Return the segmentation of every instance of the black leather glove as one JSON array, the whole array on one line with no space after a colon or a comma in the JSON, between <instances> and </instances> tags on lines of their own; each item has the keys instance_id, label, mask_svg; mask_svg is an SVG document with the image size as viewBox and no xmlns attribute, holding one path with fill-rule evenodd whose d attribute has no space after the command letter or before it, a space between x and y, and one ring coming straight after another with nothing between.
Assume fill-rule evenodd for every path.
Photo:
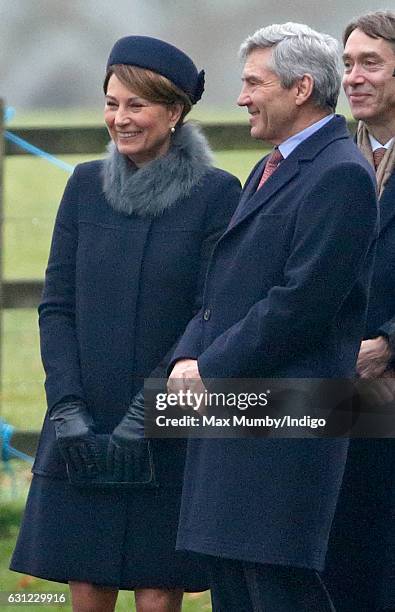
<instances>
[{"instance_id":1,"label":"black leather glove","mask_svg":"<svg viewBox=\"0 0 395 612\"><path fill-rule=\"evenodd\" d=\"M141 484L152 482L153 476L153 467L150 449L150 441L144 438L144 396L141 390L132 400L130 405L122 420L114 430L109 441L107 461L108 463L108 470L113 477L115 481L123 481L132 483Z\"/></svg>"},{"instance_id":2,"label":"black leather glove","mask_svg":"<svg viewBox=\"0 0 395 612\"><path fill-rule=\"evenodd\" d=\"M69 468L77 472L81 477L94 478L100 471L98 452L95 441L94 422L83 401L77 398L69 398L60 402L53 407L50 414L50 420L54 422L56 437L60 450Z\"/></svg>"}]
</instances>

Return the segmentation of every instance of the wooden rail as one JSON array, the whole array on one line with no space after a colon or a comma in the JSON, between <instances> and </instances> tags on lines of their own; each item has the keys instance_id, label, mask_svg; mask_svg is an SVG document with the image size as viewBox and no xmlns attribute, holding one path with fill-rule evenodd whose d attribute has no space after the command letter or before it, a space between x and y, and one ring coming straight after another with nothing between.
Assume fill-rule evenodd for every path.
<instances>
[{"instance_id":1,"label":"wooden rail","mask_svg":"<svg viewBox=\"0 0 395 612\"><path fill-rule=\"evenodd\" d=\"M9 131L32 144L54 155L75 154L95 154L104 152L110 139L107 131L104 127L93 126L89 127L64 127L13 129ZM215 150L256 149L265 146L260 142L250 138L248 122L244 124L225 123L221 124L206 124L202 126L211 146ZM6 140L5 155L21 155L26 154L20 147Z\"/></svg>"},{"instance_id":2,"label":"wooden rail","mask_svg":"<svg viewBox=\"0 0 395 612\"><path fill-rule=\"evenodd\" d=\"M43 127L18 129L9 129L10 132L32 144L54 155L75 154L94 154L103 153L109 141L108 131L103 126L91 126L89 127L53 127L47 128ZM210 123L200 124L213 150L254 150L272 147L270 143L252 139L247 121L243 123L222 123L218 124ZM5 155L26 155L25 151L13 143L5 141ZM349 130L354 134L356 127L355 122L349 122Z\"/></svg>"},{"instance_id":3,"label":"wooden rail","mask_svg":"<svg viewBox=\"0 0 395 612\"><path fill-rule=\"evenodd\" d=\"M42 292L43 286L43 280L25 280L3 281L2 286L3 299L2 304L3 309L35 308L38 306Z\"/></svg>"}]
</instances>

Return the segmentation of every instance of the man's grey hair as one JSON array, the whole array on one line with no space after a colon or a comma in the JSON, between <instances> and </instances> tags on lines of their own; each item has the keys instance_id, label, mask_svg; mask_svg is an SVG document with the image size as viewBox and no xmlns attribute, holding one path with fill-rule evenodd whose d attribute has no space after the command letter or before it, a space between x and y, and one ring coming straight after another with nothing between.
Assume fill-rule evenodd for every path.
<instances>
[{"instance_id":1,"label":"man's grey hair","mask_svg":"<svg viewBox=\"0 0 395 612\"><path fill-rule=\"evenodd\" d=\"M240 48L240 57L245 60L250 53L256 49L267 48L273 48L272 57L268 67L280 78L281 85L289 90L295 82L306 74L312 75L314 82L312 98L317 107L335 109L340 91L341 81L340 51L338 42L332 37L326 34L318 32L303 24L289 22L284 24L274 24L258 30L244 41Z\"/></svg>"}]
</instances>

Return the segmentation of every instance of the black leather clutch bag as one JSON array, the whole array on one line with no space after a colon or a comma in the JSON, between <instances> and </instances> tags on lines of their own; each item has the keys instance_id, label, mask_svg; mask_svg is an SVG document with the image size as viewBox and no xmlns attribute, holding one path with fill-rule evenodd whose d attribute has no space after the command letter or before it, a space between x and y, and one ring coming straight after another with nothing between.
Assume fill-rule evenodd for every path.
<instances>
[{"instance_id":1,"label":"black leather clutch bag","mask_svg":"<svg viewBox=\"0 0 395 612\"><path fill-rule=\"evenodd\" d=\"M114 479L114 476L108 472L107 463L107 453L110 435L97 435L96 440L98 451L99 473L91 478L76 471L66 464L69 482L75 486L85 488L157 488L152 450L150 441L144 438L138 439L132 442L129 464L124 472L128 474L127 478L119 480Z\"/></svg>"}]
</instances>

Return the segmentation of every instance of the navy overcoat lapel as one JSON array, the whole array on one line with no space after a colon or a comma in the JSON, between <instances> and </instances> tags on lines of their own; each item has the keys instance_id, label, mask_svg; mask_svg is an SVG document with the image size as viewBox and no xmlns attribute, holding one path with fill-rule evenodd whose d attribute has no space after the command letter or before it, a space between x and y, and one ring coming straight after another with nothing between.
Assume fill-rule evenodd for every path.
<instances>
[{"instance_id":1,"label":"navy overcoat lapel","mask_svg":"<svg viewBox=\"0 0 395 612\"><path fill-rule=\"evenodd\" d=\"M265 205L271 198L300 172L300 162L313 160L319 152L331 142L337 139L350 137L345 120L342 116L335 116L332 120L299 145L279 166L263 186L257 192L257 188L267 157L258 164L242 195L235 213L224 235L225 236L252 214Z\"/></svg>"},{"instance_id":2,"label":"navy overcoat lapel","mask_svg":"<svg viewBox=\"0 0 395 612\"><path fill-rule=\"evenodd\" d=\"M263 206L271 199L273 195L293 178L299 171L297 160L288 158L282 162L273 174L264 184L260 189L256 189L263 171L264 165L259 165L259 170L250 182L245 192L242 196L240 202L229 226L227 230L228 231L243 221L257 210Z\"/></svg>"}]
</instances>

